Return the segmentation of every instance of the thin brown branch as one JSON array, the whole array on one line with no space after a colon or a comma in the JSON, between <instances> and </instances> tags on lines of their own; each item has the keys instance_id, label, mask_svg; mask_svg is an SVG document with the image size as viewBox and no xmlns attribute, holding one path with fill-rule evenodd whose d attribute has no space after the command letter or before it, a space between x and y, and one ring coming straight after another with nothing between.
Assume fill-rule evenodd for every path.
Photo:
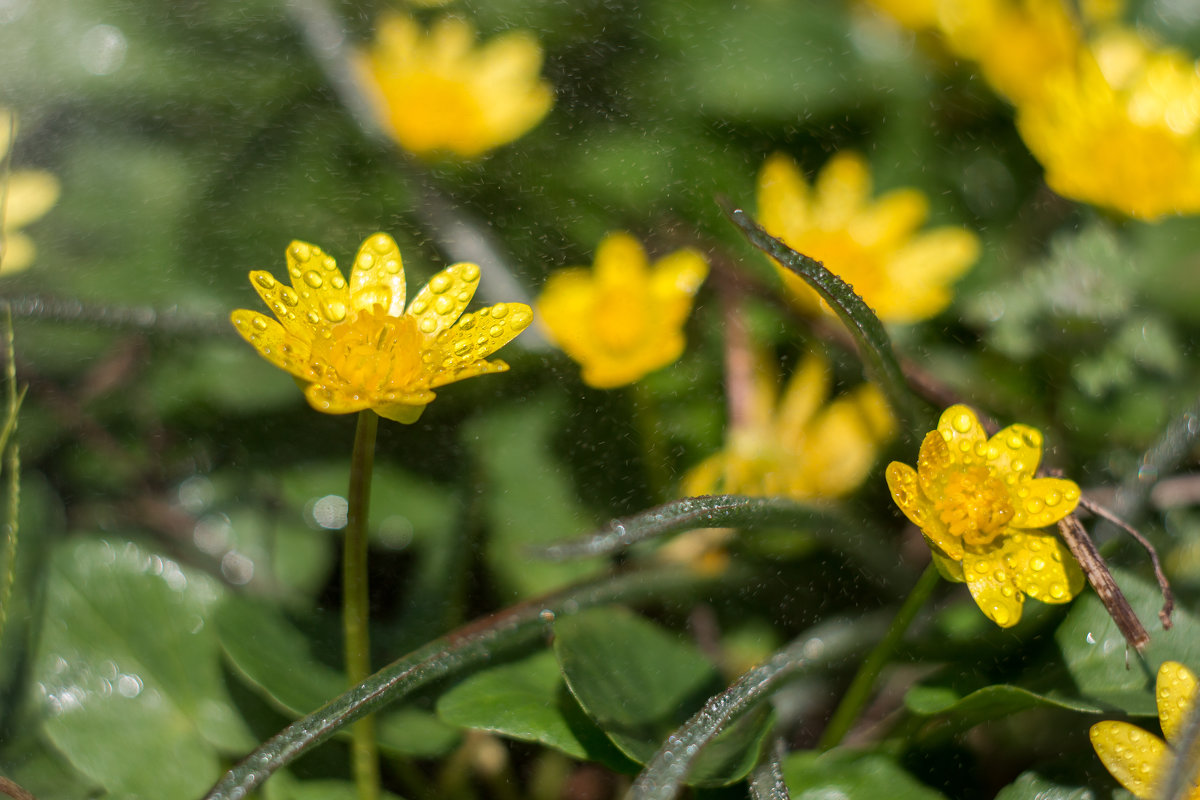
<instances>
[{"instance_id":1,"label":"thin brown branch","mask_svg":"<svg viewBox=\"0 0 1200 800\"><path fill-rule=\"evenodd\" d=\"M1082 568L1085 575L1128 644L1132 645L1139 653L1143 653L1149 641L1148 634L1118 586L1082 524L1075 515L1071 514L1058 523L1060 534Z\"/></svg>"},{"instance_id":2,"label":"thin brown branch","mask_svg":"<svg viewBox=\"0 0 1200 800\"><path fill-rule=\"evenodd\" d=\"M1170 629L1172 625L1171 618L1175 602L1169 582L1162 568L1158 554L1152 543L1133 527L1101 505L1084 498L1080 502L1081 506L1092 513L1105 519L1121 528L1133 537L1149 554L1158 584L1164 600L1163 605L1159 612L1159 617L1162 622L1164 629Z\"/></svg>"}]
</instances>

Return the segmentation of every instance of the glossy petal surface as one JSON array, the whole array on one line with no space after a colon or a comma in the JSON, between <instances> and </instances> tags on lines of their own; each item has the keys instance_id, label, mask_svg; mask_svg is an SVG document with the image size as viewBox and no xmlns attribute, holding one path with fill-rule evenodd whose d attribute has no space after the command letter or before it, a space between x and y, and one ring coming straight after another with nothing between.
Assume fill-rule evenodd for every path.
<instances>
[{"instance_id":1,"label":"glossy petal surface","mask_svg":"<svg viewBox=\"0 0 1200 800\"><path fill-rule=\"evenodd\" d=\"M1092 744L1102 763L1118 782L1136 796L1145 800L1153 800L1156 788L1165 766L1170 763L1170 753L1165 743L1157 737L1136 726L1121 721L1105 721L1093 725L1089 733Z\"/></svg>"}]
</instances>

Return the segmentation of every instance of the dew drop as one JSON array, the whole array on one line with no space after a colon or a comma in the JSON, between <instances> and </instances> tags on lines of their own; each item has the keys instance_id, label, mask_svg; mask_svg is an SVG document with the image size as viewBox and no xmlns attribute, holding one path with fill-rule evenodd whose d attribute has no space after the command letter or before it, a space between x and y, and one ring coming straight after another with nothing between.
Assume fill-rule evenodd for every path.
<instances>
[{"instance_id":1,"label":"dew drop","mask_svg":"<svg viewBox=\"0 0 1200 800\"><path fill-rule=\"evenodd\" d=\"M437 298L434 304L434 309L437 314L442 315L450 314L455 308L453 301L448 297L443 295Z\"/></svg>"},{"instance_id":2,"label":"dew drop","mask_svg":"<svg viewBox=\"0 0 1200 800\"><path fill-rule=\"evenodd\" d=\"M1048 506L1057 506L1061 500L1061 496L1059 492L1054 490L1049 490L1044 497L1045 504Z\"/></svg>"},{"instance_id":3,"label":"dew drop","mask_svg":"<svg viewBox=\"0 0 1200 800\"><path fill-rule=\"evenodd\" d=\"M400 273L400 262L396 259L387 259L383 265L384 270L389 274L394 275Z\"/></svg>"},{"instance_id":4,"label":"dew drop","mask_svg":"<svg viewBox=\"0 0 1200 800\"><path fill-rule=\"evenodd\" d=\"M450 288L452 281L450 277L444 273L438 273L429 283L429 290L435 294L444 294Z\"/></svg>"},{"instance_id":5,"label":"dew drop","mask_svg":"<svg viewBox=\"0 0 1200 800\"><path fill-rule=\"evenodd\" d=\"M344 289L346 285L345 279L339 274L335 274L330 280L330 283L333 288L339 290Z\"/></svg>"},{"instance_id":6,"label":"dew drop","mask_svg":"<svg viewBox=\"0 0 1200 800\"><path fill-rule=\"evenodd\" d=\"M472 297L472 292L465 290L457 294L457 299L459 303L465 304L469 303Z\"/></svg>"},{"instance_id":7,"label":"dew drop","mask_svg":"<svg viewBox=\"0 0 1200 800\"><path fill-rule=\"evenodd\" d=\"M515 329L522 329L528 325L532 320L532 312L525 308L514 309L509 319L510 328Z\"/></svg>"},{"instance_id":8,"label":"dew drop","mask_svg":"<svg viewBox=\"0 0 1200 800\"><path fill-rule=\"evenodd\" d=\"M1060 584L1056 583L1051 585L1049 592L1054 599L1062 599L1066 594L1066 589Z\"/></svg>"},{"instance_id":9,"label":"dew drop","mask_svg":"<svg viewBox=\"0 0 1200 800\"><path fill-rule=\"evenodd\" d=\"M391 237L382 233L380 233L371 238L371 246L376 250L382 252L391 249L392 243Z\"/></svg>"},{"instance_id":10,"label":"dew drop","mask_svg":"<svg viewBox=\"0 0 1200 800\"><path fill-rule=\"evenodd\" d=\"M498 303L490 308L492 317L499 320L503 318L508 312L508 306L504 303Z\"/></svg>"},{"instance_id":11,"label":"dew drop","mask_svg":"<svg viewBox=\"0 0 1200 800\"><path fill-rule=\"evenodd\" d=\"M310 246L302 242L293 242L290 249L292 255L297 261L304 262L308 261L311 255L311 251Z\"/></svg>"},{"instance_id":12,"label":"dew drop","mask_svg":"<svg viewBox=\"0 0 1200 800\"><path fill-rule=\"evenodd\" d=\"M419 323L419 328L423 333L432 334L436 329L437 325L435 319L431 317L423 317Z\"/></svg>"},{"instance_id":13,"label":"dew drop","mask_svg":"<svg viewBox=\"0 0 1200 800\"><path fill-rule=\"evenodd\" d=\"M263 272L255 274L255 282L264 289L269 290L273 289L276 285L276 282L270 274Z\"/></svg>"},{"instance_id":14,"label":"dew drop","mask_svg":"<svg viewBox=\"0 0 1200 800\"><path fill-rule=\"evenodd\" d=\"M1025 505L1026 510L1031 514L1037 514L1043 509L1045 504L1041 498L1037 497L1031 497L1026 500Z\"/></svg>"},{"instance_id":15,"label":"dew drop","mask_svg":"<svg viewBox=\"0 0 1200 800\"><path fill-rule=\"evenodd\" d=\"M1008 622L1010 615L1007 609L997 603L992 606L992 617L995 622L1000 625L1003 625Z\"/></svg>"},{"instance_id":16,"label":"dew drop","mask_svg":"<svg viewBox=\"0 0 1200 800\"><path fill-rule=\"evenodd\" d=\"M281 298L287 305L295 307L299 302L299 298L295 291L288 287L284 287L279 294Z\"/></svg>"},{"instance_id":17,"label":"dew drop","mask_svg":"<svg viewBox=\"0 0 1200 800\"><path fill-rule=\"evenodd\" d=\"M1032 571L1039 572L1045 568L1046 564L1045 560L1039 557L1036 557L1030 560L1030 567Z\"/></svg>"},{"instance_id":18,"label":"dew drop","mask_svg":"<svg viewBox=\"0 0 1200 800\"><path fill-rule=\"evenodd\" d=\"M1026 465L1024 461L1020 459L1016 459L1011 462L1011 468L1013 472L1020 473L1024 473L1026 470Z\"/></svg>"},{"instance_id":19,"label":"dew drop","mask_svg":"<svg viewBox=\"0 0 1200 800\"><path fill-rule=\"evenodd\" d=\"M473 314L465 314L458 320L458 327L462 330L469 330L473 328L475 324L475 318Z\"/></svg>"},{"instance_id":20,"label":"dew drop","mask_svg":"<svg viewBox=\"0 0 1200 800\"><path fill-rule=\"evenodd\" d=\"M1019 434L1014 433L1007 437L1006 443L1009 448L1013 450L1020 450L1023 444L1023 440Z\"/></svg>"},{"instance_id":21,"label":"dew drop","mask_svg":"<svg viewBox=\"0 0 1200 800\"><path fill-rule=\"evenodd\" d=\"M474 282L478 280L480 276L480 271L478 266L470 263L461 264L461 275L463 279L469 282Z\"/></svg>"},{"instance_id":22,"label":"dew drop","mask_svg":"<svg viewBox=\"0 0 1200 800\"><path fill-rule=\"evenodd\" d=\"M339 322L345 318L347 310L345 304L335 301L326 304L324 308L325 315L330 321Z\"/></svg>"},{"instance_id":23,"label":"dew drop","mask_svg":"<svg viewBox=\"0 0 1200 800\"><path fill-rule=\"evenodd\" d=\"M488 332L491 337L497 339L501 338L505 332L503 326L499 325L493 325Z\"/></svg>"},{"instance_id":24,"label":"dew drop","mask_svg":"<svg viewBox=\"0 0 1200 800\"><path fill-rule=\"evenodd\" d=\"M470 352L470 347L469 343L463 340L460 340L455 343L453 348L455 355L462 357L466 356Z\"/></svg>"},{"instance_id":25,"label":"dew drop","mask_svg":"<svg viewBox=\"0 0 1200 800\"><path fill-rule=\"evenodd\" d=\"M1005 597L1012 598L1015 592L1011 585L1006 585L1001 588L1001 592Z\"/></svg>"},{"instance_id":26,"label":"dew drop","mask_svg":"<svg viewBox=\"0 0 1200 800\"><path fill-rule=\"evenodd\" d=\"M422 297L417 298L419 299L414 300L407 312L413 315L423 315L428 309L428 301Z\"/></svg>"},{"instance_id":27,"label":"dew drop","mask_svg":"<svg viewBox=\"0 0 1200 800\"><path fill-rule=\"evenodd\" d=\"M993 574L994 580L1000 583L1005 583L1008 577L1006 572L1002 569L997 569Z\"/></svg>"},{"instance_id":28,"label":"dew drop","mask_svg":"<svg viewBox=\"0 0 1200 800\"><path fill-rule=\"evenodd\" d=\"M970 415L964 412L964 413L957 414L952 423L954 429L961 433L966 433L972 429L972 420Z\"/></svg>"},{"instance_id":29,"label":"dew drop","mask_svg":"<svg viewBox=\"0 0 1200 800\"><path fill-rule=\"evenodd\" d=\"M260 316L255 316L252 321L253 327L259 331L264 332L269 328L268 323L266 319Z\"/></svg>"},{"instance_id":30,"label":"dew drop","mask_svg":"<svg viewBox=\"0 0 1200 800\"><path fill-rule=\"evenodd\" d=\"M315 289L320 289L323 285L324 282L321 276L318 272L310 270L304 274L304 280L309 286Z\"/></svg>"},{"instance_id":31,"label":"dew drop","mask_svg":"<svg viewBox=\"0 0 1200 800\"><path fill-rule=\"evenodd\" d=\"M321 320L320 316L314 311L309 311L306 315L306 319L310 325L316 325L320 324Z\"/></svg>"},{"instance_id":32,"label":"dew drop","mask_svg":"<svg viewBox=\"0 0 1200 800\"><path fill-rule=\"evenodd\" d=\"M357 260L357 266L363 270L369 270L374 266L375 258L371 253L365 252L361 252Z\"/></svg>"}]
</instances>

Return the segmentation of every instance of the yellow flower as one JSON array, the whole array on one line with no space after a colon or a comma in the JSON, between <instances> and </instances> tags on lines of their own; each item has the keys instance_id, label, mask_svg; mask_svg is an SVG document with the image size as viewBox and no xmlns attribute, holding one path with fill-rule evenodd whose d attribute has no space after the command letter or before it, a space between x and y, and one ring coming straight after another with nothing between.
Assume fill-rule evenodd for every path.
<instances>
[{"instance_id":1,"label":"yellow flower","mask_svg":"<svg viewBox=\"0 0 1200 800\"><path fill-rule=\"evenodd\" d=\"M580 267L559 270L550 276L535 306L555 342L583 368L582 379L591 387L607 389L635 382L646 374L677 360L685 346L682 328L690 312L693 298L706 276L709 268L701 253L691 249L678 250L649 265L641 244L627 233L619 232L607 235L597 249L593 271Z\"/></svg>"},{"instance_id":2,"label":"yellow flower","mask_svg":"<svg viewBox=\"0 0 1200 800\"><path fill-rule=\"evenodd\" d=\"M1082 33L1063 0L973 0L969 2L941 2L939 24L949 48L957 55L977 62L984 78L994 89L1014 103L1026 102L1044 93L1047 76L1073 63L1082 46Z\"/></svg>"},{"instance_id":3,"label":"yellow flower","mask_svg":"<svg viewBox=\"0 0 1200 800\"><path fill-rule=\"evenodd\" d=\"M375 44L357 59L358 67L382 124L403 148L424 158L442 150L469 159L520 137L544 117L554 101L551 86L538 77L543 54L537 41L529 32L510 32L496 37L485 45L475 48L475 31L465 20L443 17L427 32L412 18L390 13L380 20Z\"/></svg>"},{"instance_id":4,"label":"yellow flower","mask_svg":"<svg viewBox=\"0 0 1200 800\"><path fill-rule=\"evenodd\" d=\"M303 383L306 399L315 410L332 414L350 413L370 408L383 417L404 423L414 423L435 395L432 389L473 376L508 370L506 363L484 359L519 334L533 319L528 305L499 303L472 313L462 313L474 295L480 276L480 267L465 262L453 265L435 275L405 309L406 290L404 270L396 243L388 234L376 233L361 244L348 283L332 259L314 245L293 241L286 251L291 287L282 284L266 271L250 272L251 283L279 321L243 308L233 312L231 319L239 333L265 358Z\"/></svg>"},{"instance_id":5,"label":"yellow flower","mask_svg":"<svg viewBox=\"0 0 1200 800\"><path fill-rule=\"evenodd\" d=\"M1059 539L1044 529L1070 514L1079 502L1080 490L1074 482L1064 479L1034 477L1041 460L1042 434L1028 425L1011 425L989 439L970 407L956 404L942 413L937 430L928 433L920 447L917 470L900 462L891 462L885 474L893 499L906 516L921 530L932 549L935 563L948 579L966 582L973 598L985 614L1002 628L1015 625L1020 619L1025 595L1050 603L1068 603L1083 587L1082 571Z\"/></svg>"},{"instance_id":6,"label":"yellow flower","mask_svg":"<svg viewBox=\"0 0 1200 800\"><path fill-rule=\"evenodd\" d=\"M872 6L893 19L901 25L914 31L918 31L935 27L938 19L938 0L867 0L868 5Z\"/></svg>"},{"instance_id":7,"label":"yellow flower","mask_svg":"<svg viewBox=\"0 0 1200 800\"><path fill-rule=\"evenodd\" d=\"M794 161L781 153L768 158L758 177L757 200L761 225L795 250L823 262L827 268L847 281L884 322L914 322L934 316L948 305L952 296L948 285L970 267L979 253L977 236L961 228L945 227L917 233L928 213L924 194L912 188L894 190L875 200L871 200L871 179L863 157L846 152L835 155L824 167L811 190ZM827 307L800 277L776 265L794 301L804 309L814 310Z\"/></svg>"},{"instance_id":8,"label":"yellow flower","mask_svg":"<svg viewBox=\"0 0 1200 800\"><path fill-rule=\"evenodd\" d=\"M1181 663L1168 661L1163 663L1157 674L1156 693L1159 718L1166 742L1156 736L1126 722L1106 721L1095 724L1089 731L1092 744L1103 764L1119 783L1141 800L1152 800L1161 796L1164 787L1159 785L1166 777L1176 757L1171 745L1178 745L1188 716L1196 702L1197 680L1196 675ZM1200 800L1200 787L1193 776L1192 785L1181 796L1190 800ZM1192 756L1193 765L1200 757L1200 746Z\"/></svg>"},{"instance_id":9,"label":"yellow flower","mask_svg":"<svg viewBox=\"0 0 1200 800\"><path fill-rule=\"evenodd\" d=\"M19 229L43 216L55 203L59 195L59 182L54 176L44 171L19 170L12 172L2 179L5 185L0 186L0 192L4 192L2 230L0 241L0 274L6 275L24 271L34 259L37 249L32 240ZM5 109L0 108L0 162L9 153L10 137L13 126L11 113Z\"/></svg>"},{"instance_id":10,"label":"yellow flower","mask_svg":"<svg viewBox=\"0 0 1200 800\"><path fill-rule=\"evenodd\" d=\"M1069 69L1061 69L1046 79L1045 93L1035 102L1017 105L1017 128L1029 149L1045 168L1047 183L1061 195L1151 221L1168 214L1200 213L1200 66L1179 51L1153 48L1133 31L1113 31L1097 40L1091 49L1083 51Z\"/></svg>"},{"instance_id":11,"label":"yellow flower","mask_svg":"<svg viewBox=\"0 0 1200 800\"><path fill-rule=\"evenodd\" d=\"M725 449L699 464L684 477L683 488L685 495L735 493L756 496L786 496L800 501L839 497L858 487L875 463L880 447L893 436L895 423L882 394L874 384L865 384L828 404L830 377L827 363L815 356L808 356L794 373L777 404L776 375L760 363L755 375L756 383L751 393L747 419L731 428Z\"/></svg>"}]
</instances>

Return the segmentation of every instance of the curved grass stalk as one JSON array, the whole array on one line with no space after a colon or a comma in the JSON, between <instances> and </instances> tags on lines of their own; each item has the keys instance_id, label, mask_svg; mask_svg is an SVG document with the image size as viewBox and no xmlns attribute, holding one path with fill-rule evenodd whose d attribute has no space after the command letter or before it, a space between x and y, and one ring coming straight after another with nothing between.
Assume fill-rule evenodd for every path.
<instances>
[{"instance_id":1,"label":"curved grass stalk","mask_svg":"<svg viewBox=\"0 0 1200 800\"><path fill-rule=\"evenodd\" d=\"M642 771L626 796L626 800L670 800L679 792L701 750L731 723L753 709L786 681L821 667L854 656L882 634L885 622L879 614L853 619L831 619L804 633L761 665L745 673L725 691L709 699L702 709L671 735Z\"/></svg>"},{"instance_id":2,"label":"curved grass stalk","mask_svg":"<svg viewBox=\"0 0 1200 800\"><path fill-rule=\"evenodd\" d=\"M473 622L431 642L382 669L357 686L285 728L227 772L206 796L204 800L241 800L276 771L334 735L341 728L433 682L464 673L536 645L550 634L555 616L610 602L637 602L651 598L684 596L721 582L736 582L744 579L740 572L730 572L720 579L702 576L686 569L674 568L642 571L605 578L522 603Z\"/></svg>"}]
</instances>

